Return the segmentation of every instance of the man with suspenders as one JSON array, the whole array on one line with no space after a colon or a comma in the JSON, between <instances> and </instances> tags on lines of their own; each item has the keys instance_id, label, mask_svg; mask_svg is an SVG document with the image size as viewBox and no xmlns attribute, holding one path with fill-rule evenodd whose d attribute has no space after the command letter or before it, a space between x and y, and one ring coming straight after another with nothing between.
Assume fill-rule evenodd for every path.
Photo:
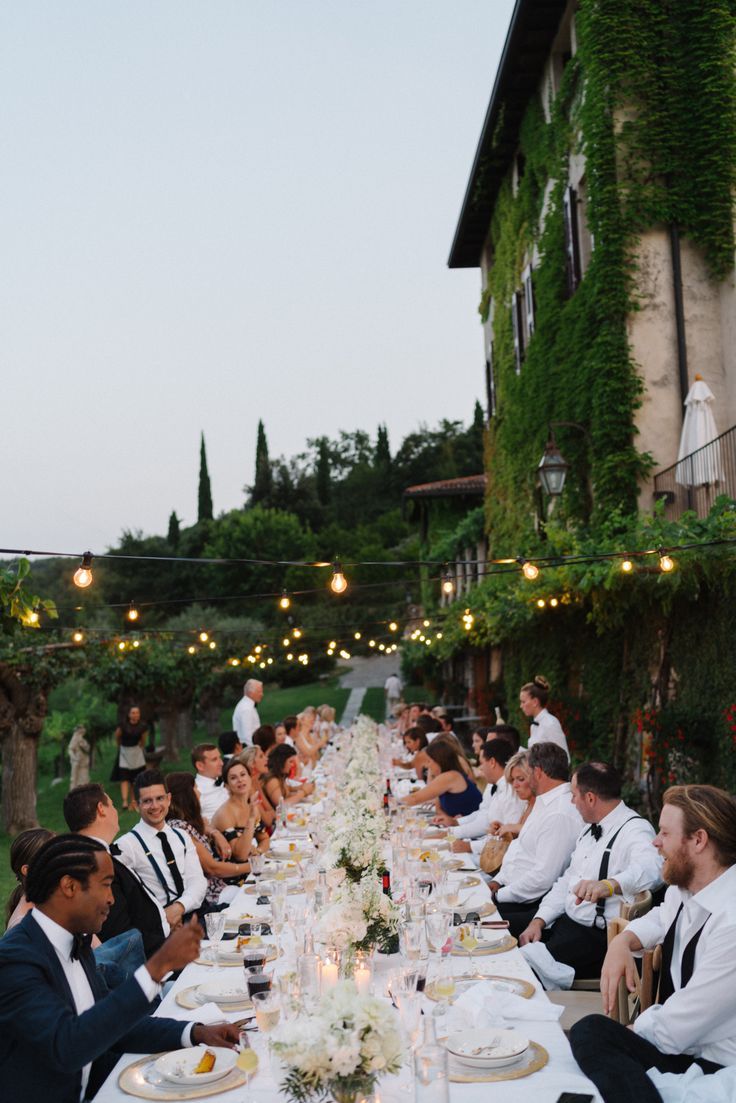
<instances>
[{"instance_id":1,"label":"man with suspenders","mask_svg":"<svg viewBox=\"0 0 736 1103\"><path fill-rule=\"evenodd\" d=\"M613 766L589 761L578 768L571 781L571 799L587 826L579 836L568 867L541 901L534 917L520 937L520 945L542 940L550 954L559 962L574 968L578 978L598 978L607 950L606 921L619 914L622 901L631 902L636 894L645 889L655 889L661 882L661 860L652 845L654 828L621 800L621 777Z\"/></svg>"},{"instance_id":2,"label":"man with suspenders","mask_svg":"<svg viewBox=\"0 0 736 1103\"><path fill-rule=\"evenodd\" d=\"M601 974L601 990L604 1014L584 1017L571 1028L570 1041L577 1063L596 1085L605 1103L661 1103L662 1097L646 1071L654 1069L661 1073L685 1073L694 1063L707 1075L736 1063L736 801L729 793L710 785L691 784L667 789L654 845L664 858L663 877L669 887L661 905L633 922L611 942ZM619 982L623 977L630 991L635 989L636 971L635 955L659 945L663 948L657 1001L638 1016L629 1028L607 1017L616 1002ZM698 1087L698 1098L726 1098L727 1086L712 1091Z\"/></svg>"},{"instance_id":3,"label":"man with suspenders","mask_svg":"<svg viewBox=\"0 0 736 1103\"><path fill-rule=\"evenodd\" d=\"M167 919L172 929L180 925L186 916L196 911L206 895L207 882L193 844L182 832L169 826L166 821L171 798L166 789L163 776L159 771L147 770L138 775L134 783L135 795L142 818L136 827L118 840L119 859L134 871L163 908Z\"/></svg>"}]
</instances>

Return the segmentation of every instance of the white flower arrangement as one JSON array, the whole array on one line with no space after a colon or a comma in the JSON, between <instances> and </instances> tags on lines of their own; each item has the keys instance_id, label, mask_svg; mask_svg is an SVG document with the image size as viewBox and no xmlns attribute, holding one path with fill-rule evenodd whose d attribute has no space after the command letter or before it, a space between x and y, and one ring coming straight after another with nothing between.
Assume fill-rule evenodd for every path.
<instances>
[{"instance_id":1,"label":"white flower arrangement","mask_svg":"<svg viewBox=\"0 0 736 1103\"><path fill-rule=\"evenodd\" d=\"M398 934L401 910L384 891L375 873L369 871L357 882L345 881L334 893L331 903L322 910L317 921L316 933L317 939L336 951L353 953L357 950L368 950L376 946L383 947Z\"/></svg>"},{"instance_id":2,"label":"white flower arrangement","mask_svg":"<svg viewBox=\"0 0 736 1103\"><path fill-rule=\"evenodd\" d=\"M385 1001L359 994L351 981L339 983L323 996L315 1011L302 1014L279 1025L271 1036L271 1048L288 1069L280 1087L288 1097L298 1103L332 1094L371 1093L380 1075L398 1072L404 1058L404 1050L395 1011Z\"/></svg>"}]
</instances>

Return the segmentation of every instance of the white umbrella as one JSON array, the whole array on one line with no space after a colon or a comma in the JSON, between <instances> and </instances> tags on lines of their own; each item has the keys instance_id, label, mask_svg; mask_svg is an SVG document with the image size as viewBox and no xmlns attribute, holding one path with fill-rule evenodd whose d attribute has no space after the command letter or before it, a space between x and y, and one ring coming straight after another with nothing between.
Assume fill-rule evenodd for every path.
<instances>
[{"instance_id":1,"label":"white umbrella","mask_svg":"<svg viewBox=\"0 0 736 1103\"><path fill-rule=\"evenodd\" d=\"M694 487L713 484L723 480L720 444L717 440L718 433L712 409L715 399L712 390L697 374L685 401L686 410L682 429L674 481L684 486Z\"/></svg>"}]
</instances>

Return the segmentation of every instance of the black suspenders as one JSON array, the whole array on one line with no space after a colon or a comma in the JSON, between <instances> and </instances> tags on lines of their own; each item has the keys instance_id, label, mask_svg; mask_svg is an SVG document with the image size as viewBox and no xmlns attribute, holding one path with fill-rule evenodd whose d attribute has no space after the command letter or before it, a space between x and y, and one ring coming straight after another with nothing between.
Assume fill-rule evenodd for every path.
<instances>
[{"instance_id":1,"label":"black suspenders","mask_svg":"<svg viewBox=\"0 0 736 1103\"><path fill-rule=\"evenodd\" d=\"M161 869L152 853L147 847L143 839L135 829L131 829L131 833L138 841L150 863L163 890L166 896L166 907L178 898L173 895ZM183 844L186 852L186 842L182 835L173 826L171 829L177 836Z\"/></svg>"},{"instance_id":2,"label":"black suspenders","mask_svg":"<svg viewBox=\"0 0 736 1103\"><path fill-rule=\"evenodd\" d=\"M607 880L611 852L614 844L619 834L628 823L634 820L644 819L645 818L637 815L631 817L617 830L608 843L602 856L598 878L599 881ZM605 902L606 898L600 898L596 904L596 912L593 923L596 928L606 930L605 909Z\"/></svg>"}]
</instances>

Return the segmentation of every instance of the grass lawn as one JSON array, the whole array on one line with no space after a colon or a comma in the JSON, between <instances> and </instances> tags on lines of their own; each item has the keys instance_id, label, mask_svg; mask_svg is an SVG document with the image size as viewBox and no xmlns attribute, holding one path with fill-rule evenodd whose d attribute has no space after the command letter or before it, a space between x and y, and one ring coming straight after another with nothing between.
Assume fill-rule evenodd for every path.
<instances>
[{"instance_id":1,"label":"grass lawn","mask_svg":"<svg viewBox=\"0 0 736 1103\"><path fill-rule=\"evenodd\" d=\"M339 719L349 695L349 690L340 688L335 680L316 682L285 689L266 688L258 713L263 723L272 723L311 704L328 704L335 708ZM58 747L46 744L41 746L37 795L37 816L40 824L56 832L66 831L62 813L63 797L68 788L69 774L56 784L53 779L53 760ZM120 791L118 783L109 782L116 748L111 738L97 745L94 767L91 772L91 780L102 782L119 807L121 831L129 830L137 822L138 814L120 811ZM10 836L0 832L0 930L4 930L5 916L5 903L15 884L9 863ZM189 752L185 750L177 762L163 762L163 770L167 772L177 769L191 770ZM221 715L223 731L231 727L232 709L223 709ZM206 741L206 732L199 726L194 733L194 742Z\"/></svg>"}]
</instances>

